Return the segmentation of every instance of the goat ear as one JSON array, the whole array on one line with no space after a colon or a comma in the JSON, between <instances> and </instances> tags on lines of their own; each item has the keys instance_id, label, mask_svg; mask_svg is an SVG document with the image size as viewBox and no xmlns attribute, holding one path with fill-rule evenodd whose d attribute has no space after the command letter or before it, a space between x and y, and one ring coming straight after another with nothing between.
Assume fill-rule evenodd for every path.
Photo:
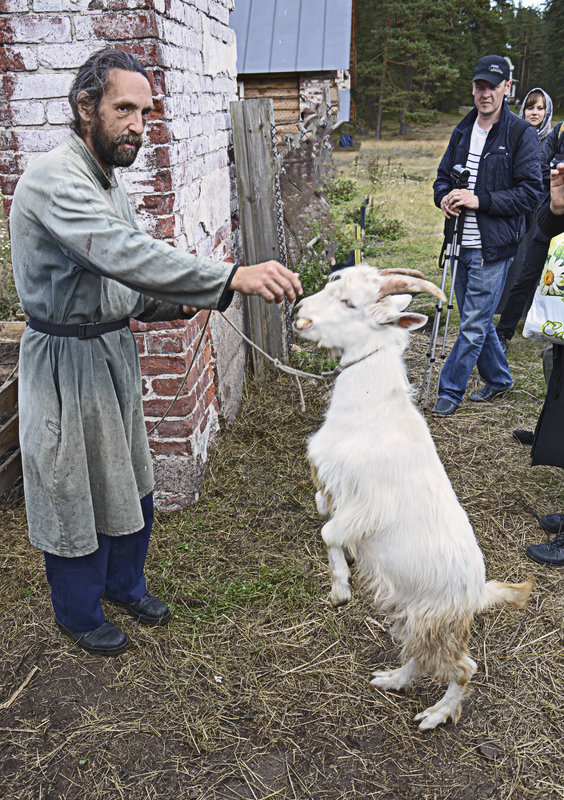
<instances>
[{"instance_id":1,"label":"goat ear","mask_svg":"<svg viewBox=\"0 0 564 800\"><path fill-rule=\"evenodd\" d=\"M428 317L425 315L412 312L406 312L401 314L392 323L399 327L409 330L411 330L423 327L427 323Z\"/></svg>"}]
</instances>

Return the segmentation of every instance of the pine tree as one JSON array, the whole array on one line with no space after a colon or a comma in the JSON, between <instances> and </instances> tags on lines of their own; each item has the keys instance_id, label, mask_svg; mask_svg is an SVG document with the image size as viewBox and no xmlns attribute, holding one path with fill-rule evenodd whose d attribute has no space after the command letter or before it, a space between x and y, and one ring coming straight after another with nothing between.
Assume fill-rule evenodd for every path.
<instances>
[{"instance_id":1,"label":"pine tree","mask_svg":"<svg viewBox=\"0 0 564 800\"><path fill-rule=\"evenodd\" d=\"M562 33L564 29L564 3L560 0L548 0L542 22L542 33L544 52L543 64L545 79L543 85L552 97L554 103L561 108L564 106L564 63L562 49Z\"/></svg>"}]
</instances>

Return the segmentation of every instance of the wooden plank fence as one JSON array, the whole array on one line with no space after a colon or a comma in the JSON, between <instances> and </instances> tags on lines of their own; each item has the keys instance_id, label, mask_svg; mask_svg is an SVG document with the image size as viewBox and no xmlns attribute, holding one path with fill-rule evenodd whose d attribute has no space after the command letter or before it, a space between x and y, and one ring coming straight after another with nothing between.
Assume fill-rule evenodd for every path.
<instances>
[{"instance_id":1,"label":"wooden plank fence","mask_svg":"<svg viewBox=\"0 0 564 800\"><path fill-rule=\"evenodd\" d=\"M272 141L274 121L272 99L263 98L231 102L235 159L244 255L245 263L250 265L270 260L282 261L279 234L280 212L277 202L276 171ZM248 302L250 336L253 341L272 356L284 361L289 360L286 334L285 304L268 304L259 297L249 297ZM260 379L267 374L268 361L253 349L253 365L255 373Z\"/></svg>"}]
</instances>

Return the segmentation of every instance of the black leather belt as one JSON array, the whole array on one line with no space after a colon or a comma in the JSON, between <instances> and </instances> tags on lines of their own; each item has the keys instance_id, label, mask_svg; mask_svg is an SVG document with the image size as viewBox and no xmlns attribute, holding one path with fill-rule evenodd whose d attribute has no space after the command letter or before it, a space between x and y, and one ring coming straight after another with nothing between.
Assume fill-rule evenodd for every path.
<instances>
[{"instance_id":1,"label":"black leather belt","mask_svg":"<svg viewBox=\"0 0 564 800\"><path fill-rule=\"evenodd\" d=\"M95 323L93 322L68 325L55 324L39 321L33 318L28 318L27 325L31 328L39 332L62 337L73 337L81 339L86 339L95 338L107 333L121 329L129 326L129 318L122 319L117 321L104 323Z\"/></svg>"}]
</instances>

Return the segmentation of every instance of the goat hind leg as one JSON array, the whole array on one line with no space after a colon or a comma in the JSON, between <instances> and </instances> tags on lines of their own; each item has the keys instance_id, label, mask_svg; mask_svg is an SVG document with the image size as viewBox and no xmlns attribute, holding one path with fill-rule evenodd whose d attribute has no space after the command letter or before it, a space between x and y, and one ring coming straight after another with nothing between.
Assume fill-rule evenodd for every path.
<instances>
[{"instance_id":1,"label":"goat hind leg","mask_svg":"<svg viewBox=\"0 0 564 800\"><path fill-rule=\"evenodd\" d=\"M466 654L458 661L450 679L446 693L437 703L416 715L414 720L420 722L419 729L424 730L432 729L446 722L451 718L455 725L460 717L462 709L462 702L467 692L467 686L477 668L476 663Z\"/></svg>"},{"instance_id":2,"label":"goat hind leg","mask_svg":"<svg viewBox=\"0 0 564 800\"><path fill-rule=\"evenodd\" d=\"M317 508L319 516L326 522L331 516L331 512L327 500L326 496L323 491L319 490L316 492L315 499Z\"/></svg>"},{"instance_id":3,"label":"goat hind leg","mask_svg":"<svg viewBox=\"0 0 564 800\"><path fill-rule=\"evenodd\" d=\"M332 605L336 607L343 605L349 602L352 596L350 584L350 572L343 548L340 546L332 546L327 549L328 560L332 583L330 598Z\"/></svg>"},{"instance_id":4,"label":"goat hind leg","mask_svg":"<svg viewBox=\"0 0 564 800\"><path fill-rule=\"evenodd\" d=\"M416 660L413 656L401 667L397 669L372 672L372 680L369 682L372 687L389 691L396 691L407 688L413 684L419 675L419 668Z\"/></svg>"}]
</instances>

